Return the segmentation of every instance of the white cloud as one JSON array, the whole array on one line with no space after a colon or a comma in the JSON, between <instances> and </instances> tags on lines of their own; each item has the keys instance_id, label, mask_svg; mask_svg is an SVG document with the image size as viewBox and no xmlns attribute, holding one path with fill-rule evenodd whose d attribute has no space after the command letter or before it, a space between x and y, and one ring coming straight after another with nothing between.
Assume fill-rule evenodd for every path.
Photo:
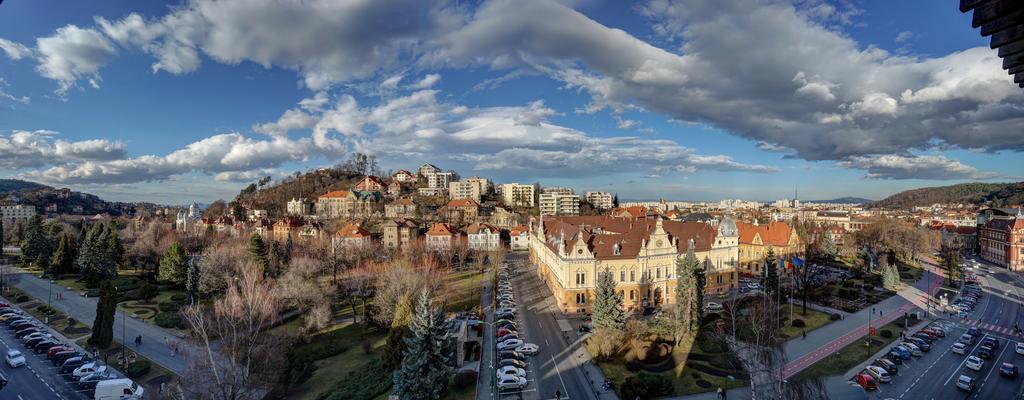
<instances>
[{"instance_id":1,"label":"white cloud","mask_svg":"<svg viewBox=\"0 0 1024 400\"><path fill-rule=\"evenodd\" d=\"M9 100L25 104L29 103L31 99L26 96L16 96L6 92L4 88L10 86L8 82L4 78L0 77L0 98L5 98Z\"/></svg>"},{"instance_id":2,"label":"white cloud","mask_svg":"<svg viewBox=\"0 0 1024 400\"><path fill-rule=\"evenodd\" d=\"M102 34L94 29L86 28L80 28L74 25L68 25L58 29L52 36L38 38L36 49L38 63L37 70L42 76L58 81L57 93L63 95L81 79L86 79L92 87L97 87L100 79L99 71L117 52L112 43Z\"/></svg>"},{"instance_id":3,"label":"white cloud","mask_svg":"<svg viewBox=\"0 0 1024 400\"><path fill-rule=\"evenodd\" d=\"M7 57L13 60L20 60L24 58L29 58L33 56L31 49L30 49L22 44L5 39L0 38L0 49L5 53Z\"/></svg>"},{"instance_id":4,"label":"white cloud","mask_svg":"<svg viewBox=\"0 0 1024 400\"><path fill-rule=\"evenodd\" d=\"M428 74L420 80L412 85L411 86L412 89L416 89L418 90L431 88L441 80L441 75L437 74Z\"/></svg>"},{"instance_id":5,"label":"white cloud","mask_svg":"<svg viewBox=\"0 0 1024 400\"><path fill-rule=\"evenodd\" d=\"M113 160L122 158L127 155L124 143L105 140L90 140L75 142L54 139L58 134L52 131L39 130L35 131L22 131L18 130L6 136L0 134L0 167L15 169L48 165L69 163L88 160Z\"/></svg>"},{"instance_id":6,"label":"white cloud","mask_svg":"<svg viewBox=\"0 0 1024 400\"><path fill-rule=\"evenodd\" d=\"M879 115L895 115L898 109L898 102L894 99L883 93L869 93L860 101L851 103L849 107L851 117L857 117Z\"/></svg>"},{"instance_id":7,"label":"white cloud","mask_svg":"<svg viewBox=\"0 0 1024 400\"><path fill-rule=\"evenodd\" d=\"M896 43L903 43L908 41L914 37L913 33L909 31L900 31L894 39L895 44Z\"/></svg>"},{"instance_id":8,"label":"white cloud","mask_svg":"<svg viewBox=\"0 0 1024 400\"><path fill-rule=\"evenodd\" d=\"M988 179L998 177L997 173L980 171L974 167L964 164L957 160L940 155L874 155L870 156L855 156L838 163L841 167L866 170L865 178L872 179L918 179L941 180L972 179Z\"/></svg>"}]
</instances>

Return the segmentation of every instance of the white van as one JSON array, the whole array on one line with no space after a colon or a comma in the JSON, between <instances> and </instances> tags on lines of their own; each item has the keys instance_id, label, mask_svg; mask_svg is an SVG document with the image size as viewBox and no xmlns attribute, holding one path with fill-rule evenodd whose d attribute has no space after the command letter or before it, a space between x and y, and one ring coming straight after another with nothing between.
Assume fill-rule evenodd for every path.
<instances>
[{"instance_id":1,"label":"white van","mask_svg":"<svg viewBox=\"0 0 1024 400\"><path fill-rule=\"evenodd\" d=\"M130 379L113 379L98 382L95 389L94 400L140 400L144 398L144 388L135 383Z\"/></svg>"}]
</instances>

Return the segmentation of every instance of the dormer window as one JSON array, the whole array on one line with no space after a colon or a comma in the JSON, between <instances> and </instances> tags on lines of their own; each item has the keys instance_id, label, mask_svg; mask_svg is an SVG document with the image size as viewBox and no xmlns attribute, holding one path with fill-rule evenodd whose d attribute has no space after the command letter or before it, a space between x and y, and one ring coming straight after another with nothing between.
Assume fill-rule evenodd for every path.
<instances>
[{"instance_id":1,"label":"dormer window","mask_svg":"<svg viewBox=\"0 0 1024 400\"><path fill-rule=\"evenodd\" d=\"M621 248L619 244L614 244L613 247L613 255L621 255Z\"/></svg>"}]
</instances>

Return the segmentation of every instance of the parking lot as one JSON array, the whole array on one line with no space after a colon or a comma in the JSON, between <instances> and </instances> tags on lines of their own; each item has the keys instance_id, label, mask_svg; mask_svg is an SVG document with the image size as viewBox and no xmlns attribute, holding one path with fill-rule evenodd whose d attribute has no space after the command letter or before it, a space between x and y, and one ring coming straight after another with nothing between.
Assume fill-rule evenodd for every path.
<instances>
[{"instance_id":1,"label":"parking lot","mask_svg":"<svg viewBox=\"0 0 1024 400\"><path fill-rule=\"evenodd\" d=\"M4 356L2 367L2 374L8 381L7 386L0 390L0 398L25 400L36 399L93 399L93 385L99 381L124 377L100 361L88 366L93 360L87 352L44 324L23 312L4 303L0 310L0 351ZM80 382L84 377L85 383Z\"/></svg>"}]
</instances>

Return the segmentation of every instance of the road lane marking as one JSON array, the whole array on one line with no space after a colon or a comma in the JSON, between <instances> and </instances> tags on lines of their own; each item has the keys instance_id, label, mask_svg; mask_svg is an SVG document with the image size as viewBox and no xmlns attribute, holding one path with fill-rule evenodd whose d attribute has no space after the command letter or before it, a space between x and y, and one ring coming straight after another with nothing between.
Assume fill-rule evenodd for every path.
<instances>
[{"instance_id":1,"label":"road lane marking","mask_svg":"<svg viewBox=\"0 0 1024 400\"><path fill-rule=\"evenodd\" d=\"M994 370L997 369L996 364L1005 352L1009 346L1008 342L1007 345L1003 346L1003 350L1000 352L999 356L994 359L992 367L979 386L978 392L979 394L984 385L988 380ZM977 397L977 394L974 396Z\"/></svg>"},{"instance_id":2,"label":"road lane marking","mask_svg":"<svg viewBox=\"0 0 1024 400\"><path fill-rule=\"evenodd\" d=\"M972 356L975 350L984 340L989 334L986 334L972 346L971 351L967 353L964 357L964 359L951 376L947 380L943 385L944 386L948 385L951 380L963 367L966 362L968 357Z\"/></svg>"}]
</instances>

